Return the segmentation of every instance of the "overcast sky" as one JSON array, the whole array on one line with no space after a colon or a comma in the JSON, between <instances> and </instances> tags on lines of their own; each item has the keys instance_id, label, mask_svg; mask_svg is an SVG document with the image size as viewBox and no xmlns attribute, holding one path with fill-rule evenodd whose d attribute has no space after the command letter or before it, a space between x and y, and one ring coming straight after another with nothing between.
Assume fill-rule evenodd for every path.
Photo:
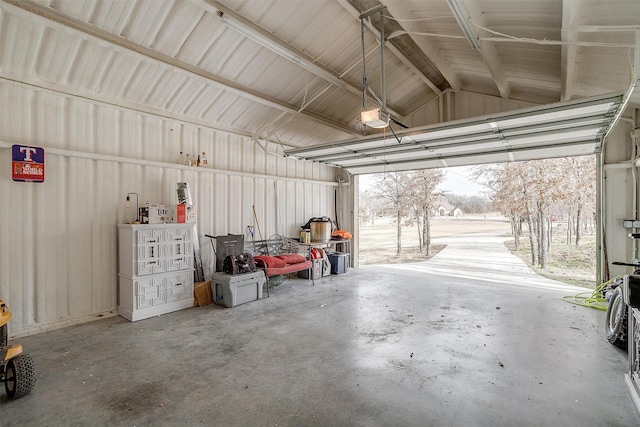
<instances>
[{"instance_id":1,"label":"overcast sky","mask_svg":"<svg viewBox=\"0 0 640 427\"><path fill-rule=\"evenodd\" d=\"M485 187L474 182L470 177L471 171L470 167L460 166L462 167L453 167L444 169L445 173L445 180L440 184L439 189L450 192L450 193L460 195L477 195L482 196L481 192L486 191Z\"/></svg>"}]
</instances>

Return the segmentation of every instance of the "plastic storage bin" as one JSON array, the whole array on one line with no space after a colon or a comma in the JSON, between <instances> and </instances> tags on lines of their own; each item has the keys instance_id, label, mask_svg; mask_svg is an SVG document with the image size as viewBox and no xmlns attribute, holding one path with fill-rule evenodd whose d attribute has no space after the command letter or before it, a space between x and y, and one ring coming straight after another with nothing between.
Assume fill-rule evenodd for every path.
<instances>
[{"instance_id":1,"label":"plastic storage bin","mask_svg":"<svg viewBox=\"0 0 640 427\"><path fill-rule=\"evenodd\" d=\"M323 275L323 259L312 259L312 265L311 272L313 280L320 279ZM298 272L298 276L302 278L309 279L309 270L303 270Z\"/></svg>"},{"instance_id":2,"label":"plastic storage bin","mask_svg":"<svg viewBox=\"0 0 640 427\"><path fill-rule=\"evenodd\" d=\"M233 275L222 273L215 273L212 275L211 284L215 303L230 308L238 305L257 300L262 298L263 291L263 287L265 283L265 277L263 271L256 271L258 272Z\"/></svg>"},{"instance_id":3,"label":"plastic storage bin","mask_svg":"<svg viewBox=\"0 0 640 427\"><path fill-rule=\"evenodd\" d=\"M334 253L328 255L331 266L331 274L343 274L348 272L349 266L349 259L350 253Z\"/></svg>"}]
</instances>

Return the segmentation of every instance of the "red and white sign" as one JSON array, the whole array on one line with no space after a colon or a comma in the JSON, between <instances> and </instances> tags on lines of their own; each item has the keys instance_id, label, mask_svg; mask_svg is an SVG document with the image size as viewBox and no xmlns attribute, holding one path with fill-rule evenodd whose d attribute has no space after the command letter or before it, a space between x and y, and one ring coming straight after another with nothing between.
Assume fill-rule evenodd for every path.
<instances>
[{"instance_id":1,"label":"red and white sign","mask_svg":"<svg viewBox=\"0 0 640 427\"><path fill-rule=\"evenodd\" d=\"M14 181L25 182L44 182L45 174L45 160L44 149L40 147L35 147L19 145L12 145L12 177Z\"/></svg>"}]
</instances>

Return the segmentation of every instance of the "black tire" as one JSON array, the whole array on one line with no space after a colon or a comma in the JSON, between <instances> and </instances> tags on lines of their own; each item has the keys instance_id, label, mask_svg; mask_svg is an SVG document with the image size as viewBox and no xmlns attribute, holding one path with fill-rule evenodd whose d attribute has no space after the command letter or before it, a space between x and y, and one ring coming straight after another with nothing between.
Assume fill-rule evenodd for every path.
<instances>
[{"instance_id":1,"label":"black tire","mask_svg":"<svg viewBox=\"0 0 640 427\"><path fill-rule=\"evenodd\" d=\"M34 387L36 382L36 377L34 364L32 358L27 354L22 354L10 359L7 363L5 373L5 389L9 398L14 399L20 398L30 393Z\"/></svg>"},{"instance_id":2,"label":"black tire","mask_svg":"<svg viewBox=\"0 0 640 427\"><path fill-rule=\"evenodd\" d=\"M622 287L620 286L614 289L610 299L606 317L606 330L607 340L612 344L620 348L627 350L628 313L628 306L624 303L622 291Z\"/></svg>"},{"instance_id":3,"label":"black tire","mask_svg":"<svg viewBox=\"0 0 640 427\"><path fill-rule=\"evenodd\" d=\"M6 324L1 326L0 327L0 347L6 347L8 342L8 325Z\"/></svg>"}]
</instances>

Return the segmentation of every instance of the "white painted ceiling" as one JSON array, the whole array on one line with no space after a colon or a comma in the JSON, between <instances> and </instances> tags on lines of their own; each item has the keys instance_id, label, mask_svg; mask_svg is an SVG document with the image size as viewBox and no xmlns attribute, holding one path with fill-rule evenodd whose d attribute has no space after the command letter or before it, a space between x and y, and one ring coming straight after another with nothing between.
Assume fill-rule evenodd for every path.
<instances>
[{"instance_id":1,"label":"white painted ceiling","mask_svg":"<svg viewBox=\"0 0 640 427\"><path fill-rule=\"evenodd\" d=\"M0 78L7 80L176 119L253 138L279 142L288 147L306 147L361 137L364 131L358 119L362 106L362 55L359 14L365 10L384 4L386 94L388 110L399 123L411 117L411 127L434 124L416 122L412 114L449 91L464 91L539 105L625 91L633 79L635 33L640 26L640 0L460 0L475 30L480 48L473 50L446 0L49 0L0 0ZM379 45L372 32L366 31L365 44L370 87L379 89ZM376 27L378 14L364 23ZM371 96L366 97L367 106L375 104Z\"/></svg>"}]
</instances>

